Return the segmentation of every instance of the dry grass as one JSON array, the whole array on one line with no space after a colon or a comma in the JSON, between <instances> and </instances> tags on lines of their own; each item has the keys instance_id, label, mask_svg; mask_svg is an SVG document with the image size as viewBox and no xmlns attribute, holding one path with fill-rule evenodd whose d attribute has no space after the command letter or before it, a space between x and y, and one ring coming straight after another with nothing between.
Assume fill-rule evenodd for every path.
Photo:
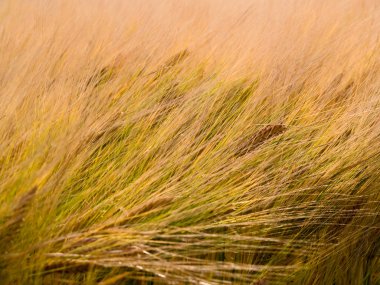
<instances>
[{"instance_id":1,"label":"dry grass","mask_svg":"<svg viewBox=\"0 0 380 285\"><path fill-rule=\"evenodd\" d=\"M368 0L304 1L195 0L167 1L77 0L59 1L37 0L0 0L0 283L5 284L372 284L380 283L380 2Z\"/></svg>"}]
</instances>

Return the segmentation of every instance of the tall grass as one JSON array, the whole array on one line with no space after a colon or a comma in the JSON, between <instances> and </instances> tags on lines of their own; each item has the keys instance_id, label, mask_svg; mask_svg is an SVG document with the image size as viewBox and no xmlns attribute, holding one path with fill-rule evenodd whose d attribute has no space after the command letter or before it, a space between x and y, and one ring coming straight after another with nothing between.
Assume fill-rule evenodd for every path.
<instances>
[{"instance_id":1,"label":"tall grass","mask_svg":"<svg viewBox=\"0 0 380 285\"><path fill-rule=\"evenodd\" d=\"M59 1L37 0L3 0L0 6L0 284L367 284L380 284L380 2L367 0L305 1L235 1L197 0L165 1L79 0Z\"/></svg>"}]
</instances>

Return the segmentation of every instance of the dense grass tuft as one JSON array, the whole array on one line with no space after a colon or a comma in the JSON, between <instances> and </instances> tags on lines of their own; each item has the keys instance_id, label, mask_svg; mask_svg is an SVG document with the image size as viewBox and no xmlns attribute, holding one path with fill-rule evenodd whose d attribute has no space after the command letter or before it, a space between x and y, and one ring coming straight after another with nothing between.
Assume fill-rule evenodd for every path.
<instances>
[{"instance_id":1,"label":"dense grass tuft","mask_svg":"<svg viewBox=\"0 0 380 285\"><path fill-rule=\"evenodd\" d=\"M367 0L308 1L231 1L201 0L165 1L77 0L59 1L37 0L0 0L0 283L5 284L273 284L380 284L380 2Z\"/></svg>"}]
</instances>

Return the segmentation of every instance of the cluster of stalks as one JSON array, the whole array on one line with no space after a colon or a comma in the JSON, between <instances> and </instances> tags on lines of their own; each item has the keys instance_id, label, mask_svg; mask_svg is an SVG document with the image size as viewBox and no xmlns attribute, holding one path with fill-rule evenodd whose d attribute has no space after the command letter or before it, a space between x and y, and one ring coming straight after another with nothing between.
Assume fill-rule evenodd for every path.
<instances>
[{"instance_id":1,"label":"cluster of stalks","mask_svg":"<svg viewBox=\"0 0 380 285\"><path fill-rule=\"evenodd\" d=\"M49 1L45 0L3 0L0 6L0 284L267 284L380 284L380 2L367 0L308 1L210 0L153 1L91 0Z\"/></svg>"}]
</instances>

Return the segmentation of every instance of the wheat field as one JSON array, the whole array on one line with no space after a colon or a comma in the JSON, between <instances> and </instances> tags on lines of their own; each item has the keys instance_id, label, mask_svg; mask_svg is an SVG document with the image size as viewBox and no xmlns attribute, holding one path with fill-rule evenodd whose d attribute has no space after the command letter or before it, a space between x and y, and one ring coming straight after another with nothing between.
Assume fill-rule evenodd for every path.
<instances>
[{"instance_id":1,"label":"wheat field","mask_svg":"<svg viewBox=\"0 0 380 285\"><path fill-rule=\"evenodd\" d=\"M0 284L255 284L324 284L329 285L380 284L380 0L134 0L0 0Z\"/></svg>"}]
</instances>

